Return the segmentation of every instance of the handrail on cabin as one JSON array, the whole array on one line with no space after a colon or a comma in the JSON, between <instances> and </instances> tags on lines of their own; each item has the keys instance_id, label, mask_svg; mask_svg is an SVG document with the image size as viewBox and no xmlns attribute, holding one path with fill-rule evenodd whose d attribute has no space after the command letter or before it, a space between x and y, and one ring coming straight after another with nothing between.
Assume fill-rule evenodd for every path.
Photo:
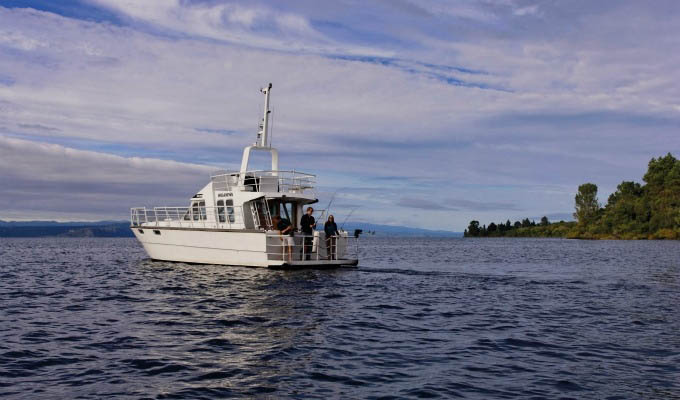
<instances>
[{"instance_id":1,"label":"handrail on cabin","mask_svg":"<svg viewBox=\"0 0 680 400\"><path fill-rule=\"evenodd\" d=\"M316 183L316 176L312 174L286 170L251 170L242 174L236 171L224 171L211 175L214 190L231 191L235 190L242 191L267 192L292 193L303 193L309 190L314 190Z\"/></svg>"}]
</instances>

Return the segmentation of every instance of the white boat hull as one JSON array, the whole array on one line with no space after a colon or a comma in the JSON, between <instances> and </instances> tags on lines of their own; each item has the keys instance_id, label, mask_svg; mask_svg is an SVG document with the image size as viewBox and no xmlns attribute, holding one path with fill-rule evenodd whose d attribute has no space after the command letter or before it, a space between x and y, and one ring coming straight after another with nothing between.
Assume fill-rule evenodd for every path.
<instances>
[{"instance_id":1,"label":"white boat hull","mask_svg":"<svg viewBox=\"0 0 680 400\"><path fill-rule=\"evenodd\" d=\"M293 251L294 256L291 260L277 253L281 248L279 237L272 237L261 231L253 231L249 232L211 229L180 228L149 226L135 226L130 228L151 259L157 260L192 263L245 266L262 267L311 267L356 266L358 262L357 258L352 259L339 257L335 260L327 260L323 252L324 257L317 257L315 253L310 256L311 260L302 260L299 251ZM296 238L297 243L301 244L301 238ZM318 239L315 243L315 249L318 245Z\"/></svg>"}]
</instances>

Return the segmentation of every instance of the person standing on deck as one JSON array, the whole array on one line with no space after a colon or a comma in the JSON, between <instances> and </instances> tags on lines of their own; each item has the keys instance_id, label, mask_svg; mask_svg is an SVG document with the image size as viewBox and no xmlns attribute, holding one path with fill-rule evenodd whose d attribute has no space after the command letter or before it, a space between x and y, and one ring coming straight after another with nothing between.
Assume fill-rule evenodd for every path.
<instances>
[{"instance_id":1,"label":"person standing on deck","mask_svg":"<svg viewBox=\"0 0 680 400\"><path fill-rule=\"evenodd\" d=\"M324 230L326 238L326 246L327 250L328 260L336 259L335 250L336 250L337 238L339 234L337 225L334 220L334 215L329 215L328 219L324 225Z\"/></svg>"},{"instance_id":2,"label":"person standing on deck","mask_svg":"<svg viewBox=\"0 0 680 400\"><path fill-rule=\"evenodd\" d=\"M290 223L287 219L283 219L278 216L274 216L272 219L273 224L279 232L280 236L280 239L283 243L283 255L284 261L287 247L288 261L292 263L292 249L294 244L294 240L292 236L294 234L292 225Z\"/></svg>"},{"instance_id":3,"label":"person standing on deck","mask_svg":"<svg viewBox=\"0 0 680 400\"><path fill-rule=\"evenodd\" d=\"M303 249L305 256L305 260L310 260L311 252L312 252L313 236L314 230L316 223L315 219L312 215L314 211L312 207L308 207L306 214L303 215L300 222L301 231L303 232L304 236L304 244Z\"/></svg>"}]
</instances>

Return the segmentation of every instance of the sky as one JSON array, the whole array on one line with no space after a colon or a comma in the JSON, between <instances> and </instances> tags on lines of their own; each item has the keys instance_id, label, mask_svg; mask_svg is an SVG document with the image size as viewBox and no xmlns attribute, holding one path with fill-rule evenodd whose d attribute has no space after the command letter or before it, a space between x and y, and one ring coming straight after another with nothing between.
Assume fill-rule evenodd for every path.
<instances>
[{"instance_id":1,"label":"sky","mask_svg":"<svg viewBox=\"0 0 680 400\"><path fill-rule=\"evenodd\" d=\"M597 183L602 203L622 180L641 181L650 158L680 152L680 6L678 1L399 0L271 1L167 0L0 0L0 220L119 220L128 218L130 206L181 206L208 182L211 171L238 168L243 147L254 142L263 106L259 88L272 81L273 144L281 152L281 167L316 174L321 208L334 196L332 211L341 222L353 209L353 221L459 231L475 218L483 223L547 216L552 220L571 218L576 187L585 182Z\"/></svg>"}]
</instances>

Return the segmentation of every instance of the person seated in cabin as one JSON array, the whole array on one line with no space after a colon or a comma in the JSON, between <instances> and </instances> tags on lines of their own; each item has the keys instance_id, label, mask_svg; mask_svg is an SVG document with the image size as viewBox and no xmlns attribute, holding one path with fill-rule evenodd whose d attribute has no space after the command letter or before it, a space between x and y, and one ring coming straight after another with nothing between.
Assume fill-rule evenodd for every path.
<instances>
[{"instance_id":1,"label":"person seated in cabin","mask_svg":"<svg viewBox=\"0 0 680 400\"><path fill-rule=\"evenodd\" d=\"M310 260L312 249L313 240L313 236L316 224L315 218L312 215L314 211L312 207L308 207L306 214L303 215L300 221L301 230L304 235L304 242L303 251L305 256L305 260Z\"/></svg>"},{"instance_id":2,"label":"person seated in cabin","mask_svg":"<svg viewBox=\"0 0 680 400\"><path fill-rule=\"evenodd\" d=\"M327 256L328 260L336 259L336 254L335 254L337 243L337 238L339 234L337 225L334 220L334 215L329 215L328 219L324 225L324 230L326 238L326 242Z\"/></svg>"},{"instance_id":3,"label":"person seated in cabin","mask_svg":"<svg viewBox=\"0 0 680 400\"><path fill-rule=\"evenodd\" d=\"M275 228L279 231L280 239L283 243L282 247L283 251L284 259L287 252L289 262L293 261L292 260L292 251L294 244L294 239L293 237L294 233L292 225L287 219L283 219L277 215L272 218L272 222Z\"/></svg>"}]
</instances>

